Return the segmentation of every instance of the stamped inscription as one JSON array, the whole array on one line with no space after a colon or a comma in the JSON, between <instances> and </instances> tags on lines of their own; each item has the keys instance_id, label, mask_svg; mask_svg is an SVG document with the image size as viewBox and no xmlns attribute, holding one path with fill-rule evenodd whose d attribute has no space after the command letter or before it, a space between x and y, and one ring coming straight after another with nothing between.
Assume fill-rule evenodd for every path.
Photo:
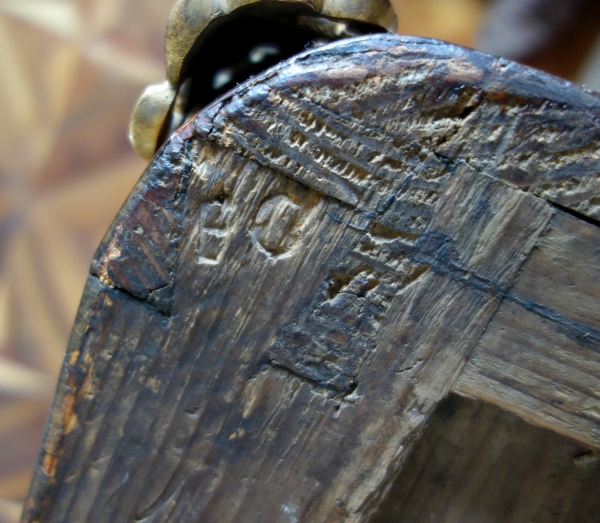
<instances>
[{"instance_id":1,"label":"stamped inscription","mask_svg":"<svg viewBox=\"0 0 600 523\"><path fill-rule=\"evenodd\" d=\"M223 197L210 202L203 203L200 208L200 225L198 237L198 262L213 265L219 263L229 231L232 208L227 198Z\"/></svg>"},{"instance_id":2,"label":"stamped inscription","mask_svg":"<svg viewBox=\"0 0 600 523\"><path fill-rule=\"evenodd\" d=\"M291 251L298 241L302 224L304 219L301 207L284 194L278 194L269 197L263 201L259 208L251 234L256 246L273 257L282 257Z\"/></svg>"},{"instance_id":3,"label":"stamped inscription","mask_svg":"<svg viewBox=\"0 0 600 523\"><path fill-rule=\"evenodd\" d=\"M271 260L277 260L288 257L301 242L302 238L310 238L309 233L318 222L315 218L321 212L324 200L322 195L287 178L278 175L261 187L254 184L247 178L237 178L226 187L219 179L206 181L207 193L197 207L195 228L196 250L198 263L208 265L218 265L223 262L227 252L236 256L241 252L253 253Z\"/></svg>"}]
</instances>

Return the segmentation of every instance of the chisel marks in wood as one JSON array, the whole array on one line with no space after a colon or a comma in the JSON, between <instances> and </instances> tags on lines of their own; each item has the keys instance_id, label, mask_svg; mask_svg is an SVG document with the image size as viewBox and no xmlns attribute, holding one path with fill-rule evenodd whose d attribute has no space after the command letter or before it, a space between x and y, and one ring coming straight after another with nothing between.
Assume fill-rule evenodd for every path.
<instances>
[{"instance_id":1,"label":"chisel marks in wood","mask_svg":"<svg viewBox=\"0 0 600 523\"><path fill-rule=\"evenodd\" d=\"M364 522L377 506L434 408L449 391L554 211L545 201L511 184L499 161L519 158L489 154L478 128L466 130L495 89L485 78L496 62L471 52L420 40L378 36L324 49L244 85L176 133L172 147L180 147L182 164L174 165L168 147L161 152L109 233L95 265L97 298L87 303L66 362L63 379L45 443L53 481L39 468L26 521L122 523L149 516L179 521L274 523L295 516L299 521ZM143 223L162 227L129 252L120 238L128 239ZM389 129L366 114L400 102ZM387 78L376 91L361 89L352 98L352 85ZM75 394L73 409L78 423L64 423L68 394ZM578 93L572 95L577 111L599 104ZM554 95L556 84L533 87L538 96ZM515 93L526 71L519 68L509 86ZM498 127L522 124L513 116ZM332 100L314 94L326 86ZM163 289L165 295L152 306L150 300ZM453 92L453 81L466 87ZM508 139L506 154L516 145Z\"/></svg>"},{"instance_id":2,"label":"chisel marks in wood","mask_svg":"<svg viewBox=\"0 0 600 523\"><path fill-rule=\"evenodd\" d=\"M374 220L356 246L341 260L334 265L314 298L268 352L269 362L287 368L297 375L343 394L351 394L356 387L356 377L363 362L376 348L382 321L392 300L409 285L431 270L448 278L502 299L517 270L535 243L536 234L544 227L551 215L550 207L535 198L525 198L519 190L508 190L499 182L464 167L457 172L446 195L440 200L437 216L433 218L440 195L432 195L433 191L413 191L408 181L399 191L397 200L379 217ZM473 231L473 236L456 241L456 221ZM524 228L519 216L534 210L538 213ZM494 252L494 263L480 258L480 252L487 248ZM512 268L504 272L511 264L503 249L513 253ZM444 214L444 208L454 209L455 215L451 218ZM416 214L422 226L410 227ZM492 247L497 241L502 250ZM419 180L410 178L418 186ZM516 223L521 230L515 231ZM504 263L496 265L499 259Z\"/></svg>"},{"instance_id":3,"label":"chisel marks in wood","mask_svg":"<svg viewBox=\"0 0 600 523\"><path fill-rule=\"evenodd\" d=\"M375 347L381 321L394 297L405 287L416 280L429 269L427 263L417 259L418 243L423 237L445 185L450 176L445 164L438 162L436 166L438 173L436 185L431 184L417 173L406 178L384 211L374 219L366 213L360 222L353 225L356 229L365 231L356 245L350 248L346 255L332 267L313 300L286 331L281 339L268 353L268 359L274 365L286 367L298 375L347 395L356 387L355 377L362 362Z\"/></svg>"},{"instance_id":4,"label":"chisel marks in wood","mask_svg":"<svg viewBox=\"0 0 600 523\"><path fill-rule=\"evenodd\" d=\"M218 146L202 143L192 167L177 252L175 299L168 318L146 303L102 285L84 336L67 357L83 363L66 374L76 395L77 426L60 440L58 458L52 490L43 498L54 501L35 510L53 521L84 521L93 514L96 522L121 523L165 510L172 520L236 521L243 506L249 521L278 521L281 504L298 506L298 520L362 521L402 462L407 442L416 436L434 405L447 392L499 301L498 290L506 288L552 213L546 203L464 166L458 169L427 155L400 184L380 210L357 210ZM224 232L213 264L199 260L198 246L206 225ZM83 384L93 367L93 388L103 394L82 394ZM301 452L324 452L318 460L302 460ZM310 343L296 343L295 331L309 338ZM274 505L264 508L265 487ZM235 504L231 503L230 489L239 493Z\"/></svg>"},{"instance_id":5,"label":"chisel marks in wood","mask_svg":"<svg viewBox=\"0 0 600 523\"><path fill-rule=\"evenodd\" d=\"M595 96L549 75L500 59L450 45L412 37L377 35L367 39L339 44L329 51L299 58L256 81L245 85L197 120L196 131L199 135L234 149L353 206L376 207L379 203L372 191L376 184L384 186L405 169L406 151L411 150L416 154L435 154L454 162L464 160L479 170L589 217L600 220L600 100ZM312 157L301 160L302 153L310 149ZM319 177L320 170L329 174L325 180Z\"/></svg>"}]
</instances>

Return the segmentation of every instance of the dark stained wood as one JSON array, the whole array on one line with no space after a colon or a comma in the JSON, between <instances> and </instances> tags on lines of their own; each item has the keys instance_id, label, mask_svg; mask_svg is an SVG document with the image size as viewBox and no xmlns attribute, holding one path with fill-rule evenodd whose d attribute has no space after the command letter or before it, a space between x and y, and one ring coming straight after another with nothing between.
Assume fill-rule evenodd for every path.
<instances>
[{"instance_id":1,"label":"dark stained wood","mask_svg":"<svg viewBox=\"0 0 600 523\"><path fill-rule=\"evenodd\" d=\"M562 523L597 523L600 509L600 460L587 449L552 432L532 426L518 418L487 404L451 395L438 406L420 441L416 445L403 469L376 515L369 523L431 523L481 522L490 523L533 523L551 522Z\"/></svg>"},{"instance_id":2,"label":"dark stained wood","mask_svg":"<svg viewBox=\"0 0 600 523\"><path fill-rule=\"evenodd\" d=\"M531 422L554 430L593 447L600 448L600 228L560 212L554 218L520 273L514 285L480 341L468 364L454 387L455 391L499 405Z\"/></svg>"},{"instance_id":3,"label":"dark stained wood","mask_svg":"<svg viewBox=\"0 0 600 523\"><path fill-rule=\"evenodd\" d=\"M381 35L333 45L294 59L243 85L180 129L157 155L111 227L97 253L67 355L23 522L272 522L367 521L376 512L437 404L449 393L498 308L504 305L512 284L557 211L547 199L594 219L600 213L597 147L600 100L565 83L521 67L438 42Z\"/></svg>"},{"instance_id":4,"label":"dark stained wood","mask_svg":"<svg viewBox=\"0 0 600 523\"><path fill-rule=\"evenodd\" d=\"M361 39L297 60L294 80L278 69L267 75L274 86L240 89L236 96L206 112L197 119L196 129L201 136L233 148L239 152L325 191L333 180L350 177L329 190L343 201L353 204L359 198L361 171L355 169L371 162L378 176L365 182L376 183L389 170L405 169L415 155L431 154L451 162L466 162L474 168L591 218L600 219L599 101L597 96L565 81L508 61L436 41L386 35ZM298 167L297 160L317 136L319 144L330 143L335 155L329 158L327 147L315 151L317 160ZM324 167L331 176L318 179L316 172Z\"/></svg>"}]
</instances>

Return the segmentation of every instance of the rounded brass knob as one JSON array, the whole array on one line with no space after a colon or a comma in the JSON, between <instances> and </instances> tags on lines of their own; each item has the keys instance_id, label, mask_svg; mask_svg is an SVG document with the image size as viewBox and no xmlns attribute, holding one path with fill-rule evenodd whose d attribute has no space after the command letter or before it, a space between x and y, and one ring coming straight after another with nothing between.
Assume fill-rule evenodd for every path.
<instances>
[{"instance_id":1,"label":"rounded brass knob","mask_svg":"<svg viewBox=\"0 0 600 523\"><path fill-rule=\"evenodd\" d=\"M219 49L208 49L218 38L219 32L227 31L227 27L238 28L247 20L250 25L257 20L280 20L292 28L298 27L299 37L310 38L311 34L323 36L326 41L372 32L395 31L397 27L397 17L389 0L177 0L168 18L166 36L166 81L160 84L149 86L144 92L135 106L130 123L130 141L137 154L150 160L169 132L179 125L189 110L198 108L197 103L207 104L206 97L193 99L194 89L203 73L210 75L211 71L204 71L207 56L212 59ZM270 54L283 59L289 57L276 45L267 45L250 50L250 61L255 62ZM212 86L216 93L233 78L233 72L228 76L230 69L225 69L213 77ZM257 31L267 32L264 24L258 24ZM230 41L238 36L233 28ZM295 47L282 45L289 51ZM269 34L260 36L268 39ZM310 43L304 42L303 47Z\"/></svg>"}]
</instances>

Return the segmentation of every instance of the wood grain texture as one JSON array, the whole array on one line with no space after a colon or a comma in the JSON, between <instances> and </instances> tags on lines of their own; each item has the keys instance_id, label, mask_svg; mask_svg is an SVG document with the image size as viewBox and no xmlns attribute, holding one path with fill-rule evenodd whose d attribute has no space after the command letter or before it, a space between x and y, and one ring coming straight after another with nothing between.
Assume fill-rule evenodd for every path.
<instances>
[{"instance_id":1,"label":"wood grain texture","mask_svg":"<svg viewBox=\"0 0 600 523\"><path fill-rule=\"evenodd\" d=\"M95 249L146 165L133 154L125 136L131 108L143 87L164 77L163 37L166 18L173 0L70 0L31 2L4 0L0 3L0 224L0 523L17 523L27 494L69 336Z\"/></svg>"},{"instance_id":2,"label":"wood grain texture","mask_svg":"<svg viewBox=\"0 0 600 523\"><path fill-rule=\"evenodd\" d=\"M596 448L600 445L600 228L561 212L556 215L519 275L507 298L490 324L454 388L458 392L499 405L531 422L551 429Z\"/></svg>"},{"instance_id":3,"label":"wood grain texture","mask_svg":"<svg viewBox=\"0 0 600 523\"><path fill-rule=\"evenodd\" d=\"M1 71L0 126L0 523L17 523L19 506L25 499L68 340L93 254L115 215L147 164L133 154L125 136L132 106L146 84L160 81L164 76L164 23L174 0L70 0L31 2L4 0L0 4ZM430 36L471 46L479 15L478 0L440 0L401 0L394 5L401 14L401 32Z\"/></svg>"},{"instance_id":4,"label":"wood grain texture","mask_svg":"<svg viewBox=\"0 0 600 523\"><path fill-rule=\"evenodd\" d=\"M595 156L599 99L555 79L466 50L427 40L380 36L331 45L295 59L243 85L178 131L158 154L115 221L97 253L68 352L24 518L28 522L307 521L366 522L377 509L436 405L447 395L556 210L542 196L592 216L597 214ZM534 127L546 147L517 136ZM586 133L574 132L573 120L584 126ZM563 192L566 178L572 191Z\"/></svg>"},{"instance_id":5,"label":"wood grain texture","mask_svg":"<svg viewBox=\"0 0 600 523\"><path fill-rule=\"evenodd\" d=\"M463 161L475 168L555 203L595 219L600 218L598 136L599 103L597 96L562 80L511 62L439 42L409 37L380 36L357 40L326 51L298 59L294 65L305 73L289 85L276 68L271 74L273 85L272 89L242 88L233 99L218 105L197 121L196 130L203 136L293 175L295 151L301 151L307 137L324 136L342 153L351 153L355 162L373 161L380 178L398 154L405 154L416 146L415 154L431 154L451 162ZM334 177L346 177L342 186L349 194L337 194L343 201L352 202L358 197L360 172L343 163L330 163L326 148L320 157ZM389 151L390 158L381 166L376 163L381 160L374 152ZM368 144L369 148L356 150L350 137ZM326 180L320 180L314 187L323 191ZM392 169L404 169L403 163L396 163ZM334 55L337 67L330 67Z\"/></svg>"},{"instance_id":6,"label":"wood grain texture","mask_svg":"<svg viewBox=\"0 0 600 523\"><path fill-rule=\"evenodd\" d=\"M403 455L404 444L423 426L429 412L446 393L499 302L498 290L509 283L551 215L545 203L465 167L455 173L419 235L411 242L388 237L397 221L384 222L374 213L361 213L224 149L198 143L191 136L186 140L175 139L147 174L100 247L82 310L88 311L73 338L38 476L31 519L56 521L217 520L279 521L291 510L304 519L360 519ZM137 284L163 272L159 292L175 282L173 302L156 301L152 293L140 294ZM178 237L179 264L172 275L163 248ZM487 251L506 254L508 262L500 267L488 263ZM497 235L497 220L519 234ZM389 258L375 258L373 244L382 250L387 246ZM183 226L172 235L164 220ZM477 214L476 230L465 227ZM479 203L485 199L489 205L483 212Z\"/></svg>"},{"instance_id":7,"label":"wood grain texture","mask_svg":"<svg viewBox=\"0 0 600 523\"><path fill-rule=\"evenodd\" d=\"M371 523L447 523L470 522L501 523L596 523L600 507L600 468L598 458L587 449L552 432L535 427L491 405L451 395L437 407L421 439L415 446L403 469Z\"/></svg>"}]
</instances>

